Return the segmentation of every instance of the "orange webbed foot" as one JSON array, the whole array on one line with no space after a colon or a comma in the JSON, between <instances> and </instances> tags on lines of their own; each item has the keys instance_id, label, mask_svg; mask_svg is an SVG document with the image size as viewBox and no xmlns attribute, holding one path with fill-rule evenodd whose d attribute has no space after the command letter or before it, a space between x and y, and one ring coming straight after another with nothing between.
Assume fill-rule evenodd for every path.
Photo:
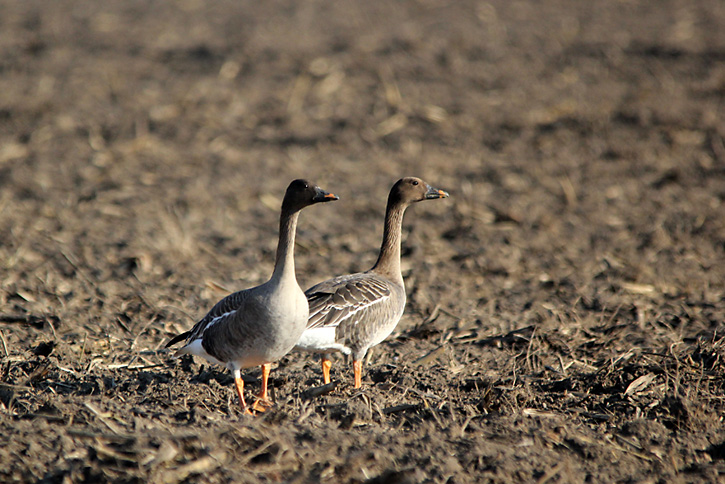
<instances>
[{"instance_id":1,"label":"orange webbed foot","mask_svg":"<svg viewBox=\"0 0 725 484\"><path fill-rule=\"evenodd\" d=\"M275 404L271 400L258 396L256 400L252 406L253 411L259 413L264 413Z\"/></svg>"}]
</instances>

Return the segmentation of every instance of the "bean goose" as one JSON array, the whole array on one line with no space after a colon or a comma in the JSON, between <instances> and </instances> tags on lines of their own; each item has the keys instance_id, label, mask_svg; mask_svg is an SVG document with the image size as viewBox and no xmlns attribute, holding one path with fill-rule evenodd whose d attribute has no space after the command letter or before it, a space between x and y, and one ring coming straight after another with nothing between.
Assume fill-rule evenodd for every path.
<instances>
[{"instance_id":1,"label":"bean goose","mask_svg":"<svg viewBox=\"0 0 725 484\"><path fill-rule=\"evenodd\" d=\"M331 364L328 353L341 352L347 355L352 354L355 389L361 387L362 361L368 350L383 341L394 330L404 311L406 299L404 283L400 267L400 253L402 222L405 210L412 203L424 200L449 197L448 193L430 186L419 178L407 177L396 182L390 191L386 212L383 239L378 259L374 266L368 271L329 279L311 287L305 292L310 308L308 324L295 349L322 354L323 383L329 383Z\"/></svg>"},{"instance_id":2,"label":"bean goose","mask_svg":"<svg viewBox=\"0 0 725 484\"><path fill-rule=\"evenodd\" d=\"M184 345L176 352L176 356L187 354L200 356L213 363L226 366L233 374L237 394L244 413L251 413L246 404L243 394L243 381L241 377L241 369L262 365L262 389L253 409L260 410L269 403L267 392L267 382L271 363L279 359L291 350L304 330L308 319L308 303L296 280L294 260L294 247L296 228L300 209L316 203L337 200L337 197L304 180L294 180L287 189L282 204L278 244L274 271L269 281L259 286L234 293L220 300L192 329L173 338L166 346L170 346L180 341L185 341Z\"/></svg>"}]
</instances>

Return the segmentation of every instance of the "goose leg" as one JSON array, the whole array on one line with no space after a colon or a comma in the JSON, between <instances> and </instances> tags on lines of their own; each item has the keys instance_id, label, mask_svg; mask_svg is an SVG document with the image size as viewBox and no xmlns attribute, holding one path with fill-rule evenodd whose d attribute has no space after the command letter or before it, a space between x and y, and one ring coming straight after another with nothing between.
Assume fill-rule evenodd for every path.
<instances>
[{"instance_id":1,"label":"goose leg","mask_svg":"<svg viewBox=\"0 0 725 484\"><path fill-rule=\"evenodd\" d=\"M271 369L271 364L267 363L261 366L262 370L262 386L259 394L252 408L258 412L265 412L268 408L272 406L272 402L268 397L268 379Z\"/></svg>"},{"instance_id":2,"label":"goose leg","mask_svg":"<svg viewBox=\"0 0 725 484\"><path fill-rule=\"evenodd\" d=\"M244 384L243 380L241 376L240 370L236 369L233 370L233 374L235 385L236 390L242 409L243 413L251 415L252 413L247 406L243 394L243 390Z\"/></svg>"},{"instance_id":3,"label":"goose leg","mask_svg":"<svg viewBox=\"0 0 725 484\"><path fill-rule=\"evenodd\" d=\"M353 360L354 380L354 387L352 388L360 388L361 386L362 361L360 360Z\"/></svg>"},{"instance_id":4,"label":"goose leg","mask_svg":"<svg viewBox=\"0 0 725 484\"><path fill-rule=\"evenodd\" d=\"M321 358L321 363L323 375L323 384L330 384L330 378L331 360L327 356L323 354Z\"/></svg>"}]
</instances>

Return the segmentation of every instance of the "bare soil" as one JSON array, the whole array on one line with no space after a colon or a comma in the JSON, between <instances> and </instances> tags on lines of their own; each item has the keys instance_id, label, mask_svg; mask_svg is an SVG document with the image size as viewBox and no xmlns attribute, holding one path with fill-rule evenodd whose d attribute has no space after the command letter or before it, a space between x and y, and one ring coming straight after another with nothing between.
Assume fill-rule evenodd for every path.
<instances>
[{"instance_id":1,"label":"bare soil","mask_svg":"<svg viewBox=\"0 0 725 484\"><path fill-rule=\"evenodd\" d=\"M0 482L103 482L583 483L588 482L653 483L725 482L725 3L720 0L495 1L151 1L0 1ZM397 331L368 358L361 392L352 389L350 365L339 356L333 362L334 391L323 393L317 359L291 353L273 369L271 385L276 406L259 418L241 416L229 372L190 358L174 359L163 343L189 327L226 293L259 284L270 276L275 249L280 198L289 180L305 176L342 199L301 213L296 268L303 288L337 274L367 269L377 255L387 192L396 179L414 174L451 193L451 198L417 204L406 213L403 262L409 302ZM246 372L248 397L258 389L259 369Z\"/></svg>"}]
</instances>

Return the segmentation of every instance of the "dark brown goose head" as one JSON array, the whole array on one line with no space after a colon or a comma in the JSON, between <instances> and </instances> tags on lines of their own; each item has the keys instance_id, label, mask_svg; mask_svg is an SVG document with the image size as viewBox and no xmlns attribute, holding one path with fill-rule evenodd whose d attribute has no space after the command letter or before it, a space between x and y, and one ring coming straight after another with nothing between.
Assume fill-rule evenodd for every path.
<instances>
[{"instance_id":1,"label":"dark brown goose head","mask_svg":"<svg viewBox=\"0 0 725 484\"><path fill-rule=\"evenodd\" d=\"M320 188L311 182L303 179L298 179L291 182L287 189L283 200L282 207L283 213L290 213L298 211L307 206L317 203L339 200L339 197Z\"/></svg>"},{"instance_id":2,"label":"dark brown goose head","mask_svg":"<svg viewBox=\"0 0 725 484\"><path fill-rule=\"evenodd\" d=\"M445 198L449 196L447 192L430 186L426 182L419 178L415 177L406 177L397 181L390 192L388 205L396 205L400 204L406 206L412 203L424 200L431 199Z\"/></svg>"}]
</instances>

